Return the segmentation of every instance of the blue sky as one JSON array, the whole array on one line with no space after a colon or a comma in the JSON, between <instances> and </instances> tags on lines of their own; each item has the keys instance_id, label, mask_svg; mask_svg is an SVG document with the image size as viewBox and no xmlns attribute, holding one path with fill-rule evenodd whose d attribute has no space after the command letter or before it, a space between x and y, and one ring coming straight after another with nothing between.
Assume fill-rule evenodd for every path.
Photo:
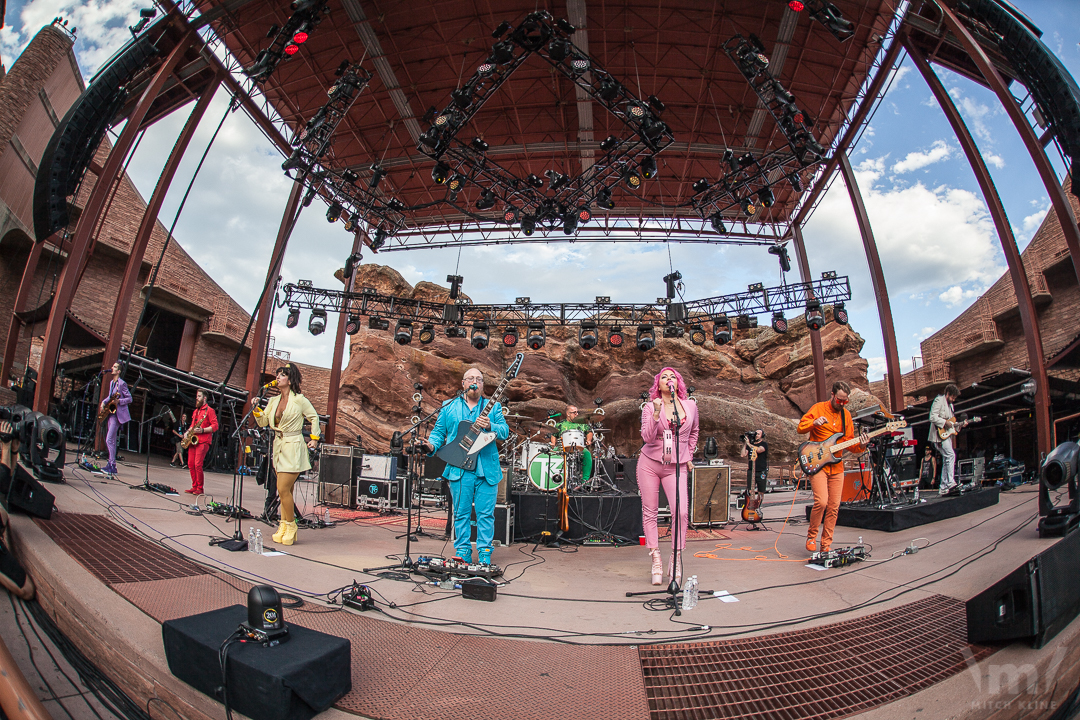
<instances>
[{"instance_id":1,"label":"blue sky","mask_svg":"<svg viewBox=\"0 0 1080 720\"><path fill-rule=\"evenodd\" d=\"M880 249L891 300L902 371L910 370L921 340L953 319L1005 271L1004 257L974 177L945 118L910 61L906 60L852 157ZM508 246L386 253L364 259L393 266L410 282L443 280L456 269L465 279L463 288L476 302L508 302L523 294L537 301L591 301L595 295L610 295L615 302L647 301L663 294L662 278L672 267L683 272L687 299L742 291L750 282L780 283L778 263L762 248L686 245L599 245L562 243L535 247ZM177 226L177 238L201 265L247 309L254 307L289 186L280 168L281 158L240 111L228 116ZM991 92L941 68L937 70L972 130L993 175L1021 247L1031 238L1049 207L1046 193L1019 137ZM829 269L851 277L853 300L849 305L852 325L867 341L862 353L870 362L870 379L879 379L884 371L883 344L866 262L846 191L838 180L804 228L813 275ZM57 0L9 0L5 28L0 31L0 54L8 65L40 27L61 14L80 29L76 52L86 78L120 45L143 4L132 0L101 0L79 4ZM328 226L317 203L302 215L283 265L284 280L311 279L317 286L334 287L333 273L349 252L351 238L339 225ZM1076 77L1080 70L1080 5L1073 0L1019 0L1014 3L1044 31L1044 41ZM129 169L136 184L147 197L186 115L183 111L159 123L147 133ZM228 102L219 92L196 135L160 216L168 227L197 162ZM333 347L333 332L314 338L301 328L287 330L280 312L272 330L278 348L289 350L298 361L329 366Z\"/></svg>"}]
</instances>

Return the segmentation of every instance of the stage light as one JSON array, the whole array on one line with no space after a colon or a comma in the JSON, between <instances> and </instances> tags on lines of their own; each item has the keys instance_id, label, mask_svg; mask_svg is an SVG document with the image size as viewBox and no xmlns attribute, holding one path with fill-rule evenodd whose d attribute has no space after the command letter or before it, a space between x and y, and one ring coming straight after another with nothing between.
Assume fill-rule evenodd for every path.
<instances>
[{"instance_id":1,"label":"stage light","mask_svg":"<svg viewBox=\"0 0 1080 720\"><path fill-rule=\"evenodd\" d=\"M647 156L640 161L639 166L642 176L647 179L654 178L657 172L657 167L655 159L653 156Z\"/></svg>"},{"instance_id":2,"label":"stage light","mask_svg":"<svg viewBox=\"0 0 1080 720\"><path fill-rule=\"evenodd\" d=\"M291 307L286 319L286 327L291 329L296 327L298 324L300 313L300 309L297 307Z\"/></svg>"},{"instance_id":3,"label":"stage light","mask_svg":"<svg viewBox=\"0 0 1080 720\"><path fill-rule=\"evenodd\" d=\"M504 328L503 335L503 343L505 347L512 347L516 346L519 340L519 335L517 327L512 325L509 325Z\"/></svg>"},{"instance_id":4,"label":"stage light","mask_svg":"<svg viewBox=\"0 0 1080 720\"><path fill-rule=\"evenodd\" d=\"M804 3L800 0L789 0L788 7L794 12L801 12L805 7Z\"/></svg>"},{"instance_id":5,"label":"stage light","mask_svg":"<svg viewBox=\"0 0 1080 720\"><path fill-rule=\"evenodd\" d=\"M357 229L359 221L359 214L348 214L344 223L344 229L349 232L353 232Z\"/></svg>"},{"instance_id":6,"label":"stage light","mask_svg":"<svg viewBox=\"0 0 1080 720\"><path fill-rule=\"evenodd\" d=\"M569 21L564 18L560 18L556 21L556 25L560 31L567 35L571 35L576 32L576 28Z\"/></svg>"},{"instance_id":7,"label":"stage light","mask_svg":"<svg viewBox=\"0 0 1080 720\"><path fill-rule=\"evenodd\" d=\"M531 298L528 296L519 296L515 298L515 304L522 305L529 305L531 302Z\"/></svg>"},{"instance_id":8,"label":"stage light","mask_svg":"<svg viewBox=\"0 0 1080 720\"><path fill-rule=\"evenodd\" d=\"M464 327L455 325L446 327L446 338L454 338L461 339L467 337L467 332Z\"/></svg>"},{"instance_id":9,"label":"stage light","mask_svg":"<svg viewBox=\"0 0 1080 720\"><path fill-rule=\"evenodd\" d=\"M629 188L636 190L640 188L642 181L641 177L634 169L627 169L624 175L624 180Z\"/></svg>"},{"instance_id":10,"label":"stage light","mask_svg":"<svg viewBox=\"0 0 1080 720\"><path fill-rule=\"evenodd\" d=\"M388 235L387 231L381 227L376 229L375 238L371 240L370 246L373 251L377 251L384 245Z\"/></svg>"},{"instance_id":11,"label":"stage light","mask_svg":"<svg viewBox=\"0 0 1080 720\"><path fill-rule=\"evenodd\" d=\"M708 190L710 184L707 179L702 178L692 184L692 189L694 190L695 194L699 194Z\"/></svg>"},{"instance_id":12,"label":"stage light","mask_svg":"<svg viewBox=\"0 0 1080 720\"><path fill-rule=\"evenodd\" d=\"M503 222L509 225L513 225L517 223L519 218L519 210L512 205L508 205L504 208L503 215Z\"/></svg>"},{"instance_id":13,"label":"stage light","mask_svg":"<svg viewBox=\"0 0 1080 720\"><path fill-rule=\"evenodd\" d=\"M295 54L299 51L299 47L296 45L291 43L286 45L284 49L285 54L291 56Z\"/></svg>"},{"instance_id":14,"label":"stage light","mask_svg":"<svg viewBox=\"0 0 1080 720\"><path fill-rule=\"evenodd\" d=\"M437 184L444 184L446 181L450 172L449 166L442 162L437 162L431 172L432 180Z\"/></svg>"},{"instance_id":15,"label":"stage light","mask_svg":"<svg viewBox=\"0 0 1080 720\"><path fill-rule=\"evenodd\" d=\"M728 164L731 172L738 172L741 167L735 157L733 150L729 148L730 149L725 149L723 156L723 161Z\"/></svg>"},{"instance_id":16,"label":"stage light","mask_svg":"<svg viewBox=\"0 0 1080 720\"><path fill-rule=\"evenodd\" d=\"M563 218L563 230L564 234L569 235L573 234L576 232L578 225L578 221L577 214L573 212L568 212Z\"/></svg>"},{"instance_id":17,"label":"stage light","mask_svg":"<svg viewBox=\"0 0 1080 720\"><path fill-rule=\"evenodd\" d=\"M740 206L743 213L751 217L755 215L757 211L757 207L749 197L741 201Z\"/></svg>"},{"instance_id":18,"label":"stage light","mask_svg":"<svg viewBox=\"0 0 1080 720\"><path fill-rule=\"evenodd\" d=\"M834 320L841 325L848 325L849 319L845 305L843 302L837 303L833 306Z\"/></svg>"},{"instance_id":19,"label":"stage light","mask_svg":"<svg viewBox=\"0 0 1080 720\"><path fill-rule=\"evenodd\" d=\"M825 324L825 321L821 309L820 301L812 300L807 305L805 315L806 326L811 330L820 331Z\"/></svg>"},{"instance_id":20,"label":"stage light","mask_svg":"<svg viewBox=\"0 0 1080 720\"><path fill-rule=\"evenodd\" d=\"M710 223L714 231L720 234L726 234L727 230L722 218L721 212L717 212L710 216Z\"/></svg>"},{"instance_id":21,"label":"stage light","mask_svg":"<svg viewBox=\"0 0 1080 720\"><path fill-rule=\"evenodd\" d=\"M624 342L624 334L617 326L613 326L610 330L607 339L609 346L616 348L622 347Z\"/></svg>"},{"instance_id":22,"label":"stage light","mask_svg":"<svg viewBox=\"0 0 1080 720\"><path fill-rule=\"evenodd\" d=\"M546 342L546 327L543 323L531 322L528 325L526 337L526 345L534 351L543 348Z\"/></svg>"},{"instance_id":23,"label":"stage light","mask_svg":"<svg viewBox=\"0 0 1080 720\"><path fill-rule=\"evenodd\" d=\"M504 65L510 63L514 58L514 44L507 39L492 46L492 56L497 64Z\"/></svg>"},{"instance_id":24,"label":"stage light","mask_svg":"<svg viewBox=\"0 0 1080 720\"><path fill-rule=\"evenodd\" d=\"M638 326L636 340L637 347L640 351L645 352L654 348L655 344L654 326L646 324Z\"/></svg>"},{"instance_id":25,"label":"stage light","mask_svg":"<svg viewBox=\"0 0 1080 720\"><path fill-rule=\"evenodd\" d=\"M480 137L475 137L471 142L471 146L476 150L481 153L486 153L489 148L489 144Z\"/></svg>"},{"instance_id":26,"label":"stage light","mask_svg":"<svg viewBox=\"0 0 1080 720\"><path fill-rule=\"evenodd\" d=\"M462 174L454 174L447 182L447 188L451 193L456 195L464 186L466 179Z\"/></svg>"},{"instance_id":27,"label":"stage light","mask_svg":"<svg viewBox=\"0 0 1080 720\"><path fill-rule=\"evenodd\" d=\"M600 142L600 149L605 152L609 151L618 145L619 141L615 136L610 135L606 138Z\"/></svg>"},{"instance_id":28,"label":"stage light","mask_svg":"<svg viewBox=\"0 0 1080 720\"><path fill-rule=\"evenodd\" d=\"M429 323L423 325L420 330L418 336L420 343L425 345L433 342L435 335L434 326Z\"/></svg>"},{"instance_id":29,"label":"stage light","mask_svg":"<svg viewBox=\"0 0 1080 720\"><path fill-rule=\"evenodd\" d=\"M617 100L621 94L621 86L616 80L606 80L602 82L598 92L599 97L606 102L611 103Z\"/></svg>"},{"instance_id":30,"label":"stage light","mask_svg":"<svg viewBox=\"0 0 1080 720\"><path fill-rule=\"evenodd\" d=\"M404 320L398 320L395 327L395 331L394 340L400 345L410 344L413 337L413 326L412 322Z\"/></svg>"},{"instance_id":31,"label":"stage light","mask_svg":"<svg viewBox=\"0 0 1080 720\"><path fill-rule=\"evenodd\" d=\"M747 168L753 166L757 161L753 154L748 152L738 158L738 163L741 168Z\"/></svg>"},{"instance_id":32,"label":"stage light","mask_svg":"<svg viewBox=\"0 0 1080 720\"><path fill-rule=\"evenodd\" d=\"M718 346L722 346L731 341L731 326L730 321L726 315L720 315L713 324L713 340Z\"/></svg>"},{"instance_id":33,"label":"stage light","mask_svg":"<svg viewBox=\"0 0 1080 720\"><path fill-rule=\"evenodd\" d=\"M569 177L554 170L548 170L544 173L549 179L549 186L551 190L558 190L569 182Z\"/></svg>"},{"instance_id":34,"label":"stage light","mask_svg":"<svg viewBox=\"0 0 1080 720\"><path fill-rule=\"evenodd\" d=\"M328 222L333 223L337 221L340 217L343 209L339 202L334 201L330 205L326 213L326 218Z\"/></svg>"},{"instance_id":35,"label":"stage light","mask_svg":"<svg viewBox=\"0 0 1080 720\"><path fill-rule=\"evenodd\" d=\"M597 325L595 321L583 321L579 330L579 346L585 350L591 350L597 345L598 341Z\"/></svg>"},{"instance_id":36,"label":"stage light","mask_svg":"<svg viewBox=\"0 0 1080 720\"><path fill-rule=\"evenodd\" d=\"M639 101L631 101L626 103L625 110L626 115L631 119L641 121L646 115L646 109Z\"/></svg>"},{"instance_id":37,"label":"stage light","mask_svg":"<svg viewBox=\"0 0 1080 720\"><path fill-rule=\"evenodd\" d=\"M774 332L781 334L788 332L788 323L782 312L774 312L772 319L771 326Z\"/></svg>"},{"instance_id":38,"label":"stage light","mask_svg":"<svg viewBox=\"0 0 1080 720\"><path fill-rule=\"evenodd\" d=\"M530 173L526 179L526 183L531 187L538 189L543 188L544 184L544 180L534 174Z\"/></svg>"},{"instance_id":39,"label":"stage light","mask_svg":"<svg viewBox=\"0 0 1080 720\"><path fill-rule=\"evenodd\" d=\"M692 324L689 329L690 341L696 346L703 346L706 340L706 334L703 326L699 324Z\"/></svg>"},{"instance_id":40,"label":"stage light","mask_svg":"<svg viewBox=\"0 0 1080 720\"><path fill-rule=\"evenodd\" d=\"M764 286L762 282L753 283L748 285L748 292L764 292Z\"/></svg>"},{"instance_id":41,"label":"stage light","mask_svg":"<svg viewBox=\"0 0 1080 720\"><path fill-rule=\"evenodd\" d=\"M320 309L316 309L312 311L308 327L309 331L313 336L317 336L321 334L325 331L327 315L325 310Z\"/></svg>"},{"instance_id":42,"label":"stage light","mask_svg":"<svg viewBox=\"0 0 1080 720\"><path fill-rule=\"evenodd\" d=\"M756 322L752 322L751 317L745 314L737 316L736 323L737 329L742 330L750 329L752 327L756 326Z\"/></svg>"},{"instance_id":43,"label":"stage light","mask_svg":"<svg viewBox=\"0 0 1080 720\"><path fill-rule=\"evenodd\" d=\"M297 44L297 45L305 43L309 39L309 34L303 30L296 32L293 36L293 43Z\"/></svg>"},{"instance_id":44,"label":"stage light","mask_svg":"<svg viewBox=\"0 0 1080 720\"><path fill-rule=\"evenodd\" d=\"M685 332L682 326L669 325L664 327L663 332L663 337L669 339L678 339L684 337Z\"/></svg>"},{"instance_id":45,"label":"stage light","mask_svg":"<svg viewBox=\"0 0 1080 720\"><path fill-rule=\"evenodd\" d=\"M490 190L485 189L476 203L476 208L479 210L487 210L491 208L495 205L496 199L494 193Z\"/></svg>"},{"instance_id":46,"label":"stage light","mask_svg":"<svg viewBox=\"0 0 1080 720\"><path fill-rule=\"evenodd\" d=\"M1080 461L1080 446L1075 442L1067 441L1060 444L1046 456L1040 469L1039 479L1042 484L1050 490L1056 490L1062 486L1068 484L1076 478Z\"/></svg>"},{"instance_id":47,"label":"stage light","mask_svg":"<svg viewBox=\"0 0 1080 720\"><path fill-rule=\"evenodd\" d=\"M832 3L819 0L815 2L810 2L811 8L810 16L819 22L838 40L842 42L851 38L854 34L854 23L844 18L838 8Z\"/></svg>"},{"instance_id":48,"label":"stage light","mask_svg":"<svg viewBox=\"0 0 1080 720\"><path fill-rule=\"evenodd\" d=\"M375 316L371 316L369 319L368 326L369 330L375 330L384 331L389 330L389 320L387 319Z\"/></svg>"},{"instance_id":49,"label":"stage light","mask_svg":"<svg viewBox=\"0 0 1080 720\"><path fill-rule=\"evenodd\" d=\"M524 215L521 219L521 227L522 231L525 236L531 236L535 231L535 218L531 215Z\"/></svg>"},{"instance_id":50,"label":"stage light","mask_svg":"<svg viewBox=\"0 0 1080 720\"><path fill-rule=\"evenodd\" d=\"M342 179L348 183L355 185L360 176L356 172L351 169L346 168L342 173Z\"/></svg>"},{"instance_id":51,"label":"stage light","mask_svg":"<svg viewBox=\"0 0 1080 720\"><path fill-rule=\"evenodd\" d=\"M560 38L556 38L549 43L548 48L548 53L552 60L556 62L560 62L565 59L569 51L569 43L564 39Z\"/></svg>"},{"instance_id":52,"label":"stage light","mask_svg":"<svg viewBox=\"0 0 1080 720\"><path fill-rule=\"evenodd\" d=\"M467 87L453 90L451 94L452 99L457 107L463 110L467 110L471 105L473 101L473 92Z\"/></svg>"},{"instance_id":53,"label":"stage light","mask_svg":"<svg viewBox=\"0 0 1080 720\"><path fill-rule=\"evenodd\" d=\"M797 173L794 173L788 177L789 182L796 193L802 193L804 188L801 179Z\"/></svg>"},{"instance_id":54,"label":"stage light","mask_svg":"<svg viewBox=\"0 0 1080 720\"><path fill-rule=\"evenodd\" d=\"M348 335L354 335L360 330L360 316L353 314L349 314L345 326L345 333Z\"/></svg>"},{"instance_id":55,"label":"stage light","mask_svg":"<svg viewBox=\"0 0 1080 720\"><path fill-rule=\"evenodd\" d=\"M487 77L494 73L495 67L495 63L488 61L486 61L479 66L476 73L482 77Z\"/></svg>"},{"instance_id":56,"label":"stage light","mask_svg":"<svg viewBox=\"0 0 1080 720\"><path fill-rule=\"evenodd\" d=\"M836 271L823 271L821 274L821 278L824 280L836 279L837 275Z\"/></svg>"},{"instance_id":57,"label":"stage light","mask_svg":"<svg viewBox=\"0 0 1080 720\"><path fill-rule=\"evenodd\" d=\"M29 451L30 461L36 476L42 479L61 482L63 478L63 470L66 454L66 445L64 431L61 425L52 417L42 414L35 419Z\"/></svg>"},{"instance_id":58,"label":"stage light","mask_svg":"<svg viewBox=\"0 0 1080 720\"><path fill-rule=\"evenodd\" d=\"M590 221L592 216L590 211L587 206L582 206L578 208L577 213L578 220L582 223L586 223Z\"/></svg>"},{"instance_id":59,"label":"stage light","mask_svg":"<svg viewBox=\"0 0 1080 720\"><path fill-rule=\"evenodd\" d=\"M775 201L774 195L770 188L764 188L758 192L757 195L759 203L763 207L768 208L772 207Z\"/></svg>"},{"instance_id":60,"label":"stage light","mask_svg":"<svg viewBox=\"0 0 1080 720\"><path fill-rule=\"evenodd\" d=\"M791 271L791 263L789 254L787 250L786 246L777 244L769 247L768 252L777 256L782 271L786 273Z\"/></svg>"},{"instance_id":61,"label":"stage light","mask_svg":"<svg viewBox=\"0 0 1080 720\"><path fill-rule=\"evenodd\" d=\"M377 164L370 165L371 176L369 180L369 188L376 189L385 175L387 174L387 171Z\"/></svg>"},{"instance_id":62,"label":"stage light","mask_svg":"<svg viewBox=\"0 0 1080 720\"><path fill-rule=\"evenodd\" d=\"M575 54L570 64L570 67L572 74L577 75L583 74L590 69L590 64L587 58Z\"/></svg>"},{"instance_id":63,"label":"stage light","mask_svg":"<svg viewBox=\"0 0 1080 720\"><path fill-rule=\"evenodd\" d=\"M595 200L595 204L599 207L604 209L611 210L615 208L615 204L611 197L611 191L607 188L602 188L597 194Z\"/></svg>"},{"instance_id":64,"label":"stage light","mask_svg":"<svg viewBox=\"0 0 1080 720\"><path fill-rule=\"evenodd\" d=\"M484 350L487 346L489 341L488 326L487 322L474 322L470 340L473 347L479 350Z\"/></svg>"}]
</instances>

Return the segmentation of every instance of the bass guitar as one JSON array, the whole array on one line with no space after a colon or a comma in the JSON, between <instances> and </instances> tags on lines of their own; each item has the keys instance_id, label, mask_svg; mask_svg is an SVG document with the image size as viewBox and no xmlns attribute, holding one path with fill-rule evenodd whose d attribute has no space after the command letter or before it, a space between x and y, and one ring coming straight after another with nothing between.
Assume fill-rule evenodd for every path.
<instances>
[{"instance_id":1,"label":"bass guitar","mask_svg":"<svg viewBox=\"0 0 1080 720\"><path fill-rule=\"evenodd\" d=\"M953 436L958 434L962 428L969 424L974 423L981 422L982 417L975 417L956 424L955 417L950 419L954 424L951 428L940 428L936 430L940 441L944 441Z\"/></svg>"},{"instance_id":2,"label":"bass guitar","mask_svg":"<svg viewBox=\"0 0 1080 720\"><path fill-rule=\"evenodd\" d=\"M762 500L761 495L756 489L755 479L754 475L757 452L755 447L750 446L749 450L750 466L750 471L748 475L745 503L742 512L742 518L745 522L756 523L763 521L763 515L759 510Z\"/></svg>"},{"instance_id":3,"label":"bass guitar","mask_svg":"<svg viewBox=\"0 0 1080 720\"><path fill-rule=\"evenodd\" d=\"M204 421L206 417L200 417L198 423L190 427L185 433L181 441L181 446L183 449L187 449L194 445L198 444L199 440L199 436L195 434L195 430L201 429Z\"/></svg>"},{"instance_id":4,"label":"bass guitar","mask_svg":"<svg viewBox=\"0 0 1080 720\"><path fill-rule=\"evenodd\" d=\"M839 432L820 442L807 442L800 445L798 453L799 466L807 476L813 475L825 467L841 462L842 458L837 454L847 448L859 444L859 439L855 438L842 442L838 442L844 433ZM868 433L869 438L904 428L907 424L906 420L901 420L890 422L883 427Z\"/></svg>"},{"instance_id":5,"label":"bass guitar","mask_svg":"<svg viewBox=\"0 0 1080 720\"><path fill-rule=\"evenodd\" d=\"M437 451L436 456L448 464L472 472L476 468L479 451L496 439L496 433L490 430L485 431L474 422L461 421L458 426L456 437ZM524 358L524 353L518 353L514 362L508 369L477 419L487 417L511 380L517 376Z\"/></svg>"}]
</instances>

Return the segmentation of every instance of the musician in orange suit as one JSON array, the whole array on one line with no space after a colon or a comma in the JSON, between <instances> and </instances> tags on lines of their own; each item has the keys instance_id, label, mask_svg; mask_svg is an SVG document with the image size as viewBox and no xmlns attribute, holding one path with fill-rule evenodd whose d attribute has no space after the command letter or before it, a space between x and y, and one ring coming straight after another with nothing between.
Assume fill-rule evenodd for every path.
<instances>
[{"instance_id":1,"label":"musician in orange suit","mask_svg":"<svg viewBox=\"0 0 1080 720\"><path fill-rule=\"evenodd\" d=\"M809 478L814 498L814 502L810 518L806 547L807 551L814 552L818 550L817 539L819 526L823 525L821 536L821 551L828 551L831 545L844 483L844 466L842 461L824 467ZM797 428L799 434L809 434L810 442L822 442L838 432L844 433L836 442L854 439L854 425L850 415L845 409L851 388L847 382L838 381L833 384L831 400L815 403L802 418ZM865 451L865 446L869 439L865 432L859 435L860 444L852 447L851 451L857 455Z\"/></svg>"}]
</instances>

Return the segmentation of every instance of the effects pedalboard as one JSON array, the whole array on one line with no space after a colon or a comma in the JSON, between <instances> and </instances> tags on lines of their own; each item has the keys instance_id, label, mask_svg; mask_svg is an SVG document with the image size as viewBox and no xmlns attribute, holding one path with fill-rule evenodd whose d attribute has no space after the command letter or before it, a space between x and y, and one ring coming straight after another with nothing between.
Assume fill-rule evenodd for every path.
<instances>
[{"instance_id":1,"label":"effects pedalboard","mask_svg":"<svg viewBox=\"0 0 1080 720\"><path fill-rule=\"evenodd\" d=\"M494 564L487 564L467 563L459 558L448 559L435 557L420 556L417 561L417 571L422 572L428 572L437 574L473 577L493 578L501 576L503 572L501 568Z\"/></svg>"},{"instance_id":2,"label":"effects pedalboard","mask_svg":"<svg viewBox=\"0 0 1080 720\"><path fill-rule=\"evenodd\" d=\"M824 552L821 551L812 553L809 564L817 565L826 568L832 568L841 567L853 564L866 558L866 549L861 546L855 546L831 550Z\"/></svg>"},{"instance_id":3,"label":"effects pedalboard","mask_svg":"<svg viewBox=\"0 0 1080 720\"><path fill-rule=\"evenodd\" d=\"M251 519L253 516L244 508L219 502L211 501L206 504L205 511L214 514L236 519L239 512L241 519Z\"/></svg>"}]
</instances>

